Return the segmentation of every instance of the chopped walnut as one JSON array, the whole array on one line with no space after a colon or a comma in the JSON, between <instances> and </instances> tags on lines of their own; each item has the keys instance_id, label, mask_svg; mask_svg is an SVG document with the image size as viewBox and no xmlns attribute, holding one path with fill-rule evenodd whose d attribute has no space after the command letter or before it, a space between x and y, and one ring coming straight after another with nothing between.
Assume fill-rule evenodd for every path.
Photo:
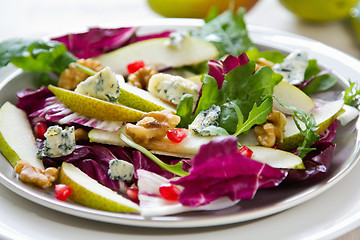
<instances>
[{"instance_id":1,"label":"chopped walnut","mask_svg":"<svg viewBox=\"0 0 360 240\"><path fill-rule=\"evenodd\" d=\"M272 68L274 65L274 63L270 61L263 58L259 58L257 59L256 60L256 66L255 70L257 71L259 69L264 66L270 66Z\"/></svg>"},{"instance_id":2,"label":"chopped walnut","mask_svg":"<svg viewBox=\"0 0 360 240\"><path fill-rule=\"evenodd\" d=\"M263 125L259 125L254 128L254 133L256 137L258 142L263 146L268 147L272 147L274 146L276 141L282 142L283 140L283 136L284 128L286 124L286 117L280 112L273 109L274 110L270 113L269 113L267 117L267 121Z\"/></svg>"},{"instance_id":3,"label":"chopped walnut","mask_svg":"<svg viewBox=\"0 0 360 240\"><path fill-rule=\"evenodd\" d=\"M63 71L60 77L58 84L58 86L69 90L74 90L79 83L87 79L90 75L89 75L82 71L76 68L76 66L72 62L67 69ZM100 64L100 62L90 59L80 59L76 62L97 72L101 71L104 67Z\"/></svg>"},{"instance_id":4,"label":"chopped walnut","mask_svg":"<svg viewBox=\"0 0 360 240\"><path fill-rule=\"evenodd\" d=\"M134 73L130 74L128 77L128 83L132 85L142 89L147 90L149 81L152 75L157 74L158 72L156 69L148 66L143 67L145 68L141 68Z\"/></svg>"},{"instance_id":5,"label":"chopped walnut","mask_svg":"<svg viewBox=\"0 0 360 240\"><path fill-rule=\"evenodd\" d=\"M152 140L159 140L163 139L166 135L168 130L176 127L176 126L180 121L180 117L176 115L170 110L164 110L160 111L156 111L147 113L143 115L136 125L130 123L126 124L126 129L125 127L126 132L136 143L143 144L148 144Z\"/></svg>"},{"instance_id":6,"label":"chopped walnut","mask_svg":"<svg viewBox=\"0 0 360 240\"><path fill-rule=\"evenodd\" d=\"M51 186L53 182L57 180L59 173L58 169L53 167L49 167L44 171L38 168L34 167L29 163L26 161L18 161L17 164L14 168L16 173L20 175L20 180L23 182L33 184L36 186L43 188L47 188Z\"/></svg>"}]
</instances>

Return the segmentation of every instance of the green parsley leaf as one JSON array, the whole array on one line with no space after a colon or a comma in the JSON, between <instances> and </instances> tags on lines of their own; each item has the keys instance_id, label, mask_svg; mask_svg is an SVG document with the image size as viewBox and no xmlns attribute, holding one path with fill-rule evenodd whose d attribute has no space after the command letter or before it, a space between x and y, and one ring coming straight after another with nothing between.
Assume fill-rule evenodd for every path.
<instances>
[{"instance_id":1,"label":"green parsley leaf","mask_svg":"<svg viewBox=\"0 0 360 240\"><path fill-rule=\"evenodd\" d=\"M349 81L349 87L344 90L344 95L343 100L344 98L344 104L346 104L357 108L360 104L360 91L359 86L357 83Z\"/></svg>"}]
</instances>

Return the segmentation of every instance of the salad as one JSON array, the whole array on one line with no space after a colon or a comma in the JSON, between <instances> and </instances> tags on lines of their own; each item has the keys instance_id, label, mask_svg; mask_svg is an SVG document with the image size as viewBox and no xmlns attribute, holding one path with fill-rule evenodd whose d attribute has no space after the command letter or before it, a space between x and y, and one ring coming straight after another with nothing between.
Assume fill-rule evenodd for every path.
<instances>
[{"instance_id":1,"label":"salad","mask_svg":"<svg viewBox=\"0 0 360 240\"><path fill-rule=\"evenodd\" d=\"M92 28L87 32L66 35L49 40L11 39L0 44L0 66L12 64L26 71L39 72L39 89L24 89L16 93L17 104L6 102L0 108L0 151L13 167L20 180L39 187L54 189L56 199L63 201L72 201L96 209L137 214L147 217L169 215L190 211L213 211L241 204L242 199L253 199L259 189L286 185L296 187L293 183L312 182L326 175L331 163L336 145L333 141L338 128L356 118L359 92L352 81L334 102L314 97L316 93L330 91L338 81L330 72L319 67L316 60L300 49L287 54L277 51L260 51L247 35L243 10L235 14L226 12L210 20L203 26L188 32L165 31L148 35L139 35L136 27L112 29Z\"/></svg>"}]
</instances>

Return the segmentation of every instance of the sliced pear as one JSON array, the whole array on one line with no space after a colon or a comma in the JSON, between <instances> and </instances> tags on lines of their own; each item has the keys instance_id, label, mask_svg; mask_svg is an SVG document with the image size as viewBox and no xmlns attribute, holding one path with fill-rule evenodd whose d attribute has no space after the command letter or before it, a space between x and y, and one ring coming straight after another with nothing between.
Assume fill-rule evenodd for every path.
<instances>
[{"instance_id":1,"label":"sliced pear","mask_svg":"<svg viewBox=\"0 0 360 240\"><path fill-rule=\"evenodd\" d=\"M305 167L301 158L300 157L289 152L284 151L276 149L264 147L262 146L246 146L253 151L253 154L251 158L257 161L270 165L271 167L285 169L305 169Z\"/></svg>"},{"instance_id":2,"label":"sliced pear","mask_svg":"<svg viewBox=\"0 0 360 240\"><path fill-rule=\"evenodd\" d=\"M281 81L274 87L274 91L273 93L274 97L278 99L283 103L287 105L292 106L304 111L308 114L310 111L314 109L316 105L312 99L302 91L298 88L291 84L285 81ZM279 111L287 114L291 114L293 112L283 107L274 99L273 104L273 108L274 108Z\"/></svg>"},{"instance_id":3,"label":"sliced pear","mask_svg":"<svg viewBox=\"0 0 360 240\"><path fill-rule=\"evenodd\" d=\"M160 111L165 109L169 109L175 111L175 110L174 106L162 101L156 97L151 94L147 91L141 89L126 83L121 83L120 85L120 89L121 93L119 99L118 97L118 102L129 107L137 109L141 111L147 112L154 111Z\"/></svg>"},{"instance_id":4,"label":"sliced pear","mask_svg":"<svg viewBox=\"0 0 360 240\"><path fill-rule=\"evenodd\" d=\"M198 85L199 89L200 89L203 83L202 84L201 79L202 75L196 75L194 76L188 77L187 79L193 82Z\"/></svg>"},{"instance_id":5,"label":"sliced pear","mask_svg":"<svg viewBox=\"0 0 360 240\"><path fill-rule=\"evenodd\" d=\"M344 100L338 100L336 101L328 102L314 109L310 112L314 117L317 124L318 128L315 132L319 134L328 128L338 116L341 112L344 104ZM287 119L287 123L285 127L285 131L283 135L283 142L278 142L279 147L284 150L291 150L297 147L299 143L303 140L304 136L300 134L300 133L292 117L290 115ZM303 128L304 126L300 121L299 125Z\"/></svg>"},{"instance_id":6,"label":"sliced pear","mask_svg":"<svg viewBox=\"0 0 360 240\"><path fill-rule=\"evenodd\" d=\"M144 113L144 112L122 105L108 102L84 95L80 94L61 88L49 85L48 89L49 88L56 97L66 106L73 111L85 116L101 120L118 121L131 122L135 122L139 120Z\"/></svg>"},{"instance_id":7,"label":"sliced pear","mask_svg":"<svg viewBox=\"0 0 360 240\"><path fill-rule=\"evenodd\" d=\"M120 139L120 132L122 133L126 132L125 131L123 127L121 130L113 132L99 129L93 129L89 131L88 136L90 142L105 144L109 145L124 146L128 146L127 144Z\"/></svg>"},{"instance_id":8,"label":"sliced pear","mask_svg":"<svg viewBox=\"0 0 360 240\"><path fill-rule=\"evenodd\" d=\"M190 158L197 154L201 146L201 145L209 143L213 137L210 136L206 137L196 135L188 130L188 135L183 141L179 143L175 143L171 141L166 137L162 140L151 141L147 144L140 144L155 154L178 157ZM121 146L127 146L127 144L120 139L119 135L120 131L128 137L125 132L125 126L119 131L115 132L111 132L103 130L97 129L92 129L88 134L90 142L94 142L98 143L114 145ZM245 138L242 142L242 144L246 145L254 142L252 141L247 141Z\"/></svg>"},{"instance_id":9,"label":"sliced pear","mask_svg":"<svg viewBox=\"0 0 360 240\"><path fill-rule=\"evenodd\" d=\"M133 202L120 195L116 192L102 185L95 180L91 178L74 165L69 163L63 162L60 170L59 179L60 183L68 185L72 190L72 192L69 198L78 203L92 208L102 210L116 212L140 212L139 206Z\"/></svg>"},{"instance_id":10,"label":"sliced pear","mask_svg":"<svg viewBox=\"0 0 360 240\"><path fill-rule=\"evenodd\" d=\"M130 63L141 60L147 64L157 68L167 66L178 67L186 65L193 65L218 57L218 52L215 46L209 42L190 37L186 37L183 42L176 46L168 45L170 38L158 38L146 40L134 43L114 51L101 55L95 59L99 61L105 66L109 66L117 73L127 75L127 65Z\"/></svg>"},{"instance_id":11,"label":"sliced pear","mask_svg":"<svg viewBox=\"0 0 360 240\"><path fill-rule=\"evenodd\" d=\"M9 102L7 102L0 108L0 151L10 163L14 167L19 160L23 160L29 162L33 166L40 169L45 170L42 161L37 158L37 154L38 150L32 130L31 126L28 120L26 113Z\"/></svg>"}]
</instances>

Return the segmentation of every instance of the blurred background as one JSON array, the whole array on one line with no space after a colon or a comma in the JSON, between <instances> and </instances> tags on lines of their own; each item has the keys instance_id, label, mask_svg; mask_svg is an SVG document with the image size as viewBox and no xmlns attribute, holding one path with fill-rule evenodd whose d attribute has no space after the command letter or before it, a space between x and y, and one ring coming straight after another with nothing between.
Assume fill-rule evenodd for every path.
<instances>
[{"instance_id":1,"label":"blurred background","mask_svg":"<svg viewBox=\"0 0 360 240\"><path fill-rule=\"evenodd\" d=\"M230 0L105 0L101 1L92 0L0 0L0 40L15 37L39 37L76 31L83 30L90 26L104 26L115 27L123 24L141 21L142 19L170 17L205 17L211 5L216 5L220 11L228 8ZM360 23L359 17L356 17L357 9L349 10L357 4L358 0L235 0L231 0L233 7L244 6L248 9L246 20L247 24L257 25L297 34L317 40L336 48L360 59L360 52L358 46L359 41L357 37L359 33ZM350 12L355 16L350 17Z\"/></svg>"},{"instance_id":2,"label":"blurred background","mask_svg":"<svg viewBox=\"0 0 360 240\"><path fill-rule=\"evenodd\" d=\"M360 7L357 0L234 0L230 1L226 0L101 0L0 0L0 41L15 37L35 38L85 30L90 27L100 26L105 27L115 27L140 23L146 19L147 24L152 21L148 19L179 18L206 18L208 12L212 6L216 6L219 12L229 8L229 4L234 9L240 6L246 7L247 11L245 19L247 24L261 26L281 31L289 32L311 38L338 49L356 58L360 59L359 45L360 41ZM360 239L360 230L356 230L339 239Z\"/></svg>"}]
</instances>

